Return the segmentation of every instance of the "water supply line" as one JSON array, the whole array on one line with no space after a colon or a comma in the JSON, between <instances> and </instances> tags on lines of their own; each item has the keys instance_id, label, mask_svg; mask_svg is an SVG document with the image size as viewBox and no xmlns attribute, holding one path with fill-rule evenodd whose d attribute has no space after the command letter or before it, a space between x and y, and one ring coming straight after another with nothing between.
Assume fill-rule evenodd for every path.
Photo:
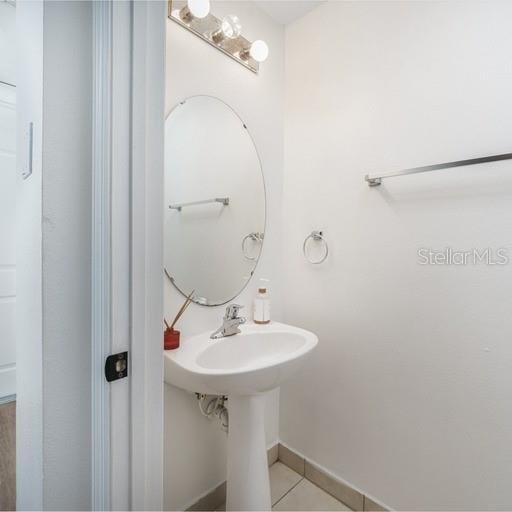
<instances>
[{"instance_id":1,"label":"water supply line","mask_svg":"<svg viewBox=\"0 0 512 512\"><path fill-rule=\"evenodd\" d=\"M196 393L197 398L200 411L203 416L209 419L218 418L221 424L222 430L227 433L229 426L229 418L228 409L226 408L225 403L228 399L228 397L224 395L219 396Z\"/></svg>"}]
</instances>

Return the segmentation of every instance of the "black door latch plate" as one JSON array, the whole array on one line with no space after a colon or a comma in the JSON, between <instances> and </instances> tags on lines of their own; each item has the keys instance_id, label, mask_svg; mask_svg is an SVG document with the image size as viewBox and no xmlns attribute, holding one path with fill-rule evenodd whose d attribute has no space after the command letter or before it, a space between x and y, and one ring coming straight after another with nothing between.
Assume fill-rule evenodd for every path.
<instances>
[{"instance_id":1,"label":"black door latch plate","mask_svg":"<svg viewBox=\"0 0 512 512\"><path fill-rule=\"evenodd\" d=\"M107 357L105 365L105 372L106 380L110 382L126 377L128 373L128 352L121 352L123 353L114 354Z\"/></svg>"}]
</instances>

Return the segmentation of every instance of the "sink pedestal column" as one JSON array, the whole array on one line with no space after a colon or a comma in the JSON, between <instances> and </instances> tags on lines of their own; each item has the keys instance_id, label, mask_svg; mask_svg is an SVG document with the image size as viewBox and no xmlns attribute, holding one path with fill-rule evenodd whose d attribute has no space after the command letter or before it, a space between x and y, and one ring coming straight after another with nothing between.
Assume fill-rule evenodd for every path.
<instances>
[{"instance_id":1,"label":"sink pedestal column","mask_svg":"<svg viewBox=\"0 0 512 512\"><path fill-rule=\"evenodd\" d=\"M227 498L226 507L228 511L271 511L271 505L269 475L265 435L265 394L246 396L228 396L229 424L227 470Z\"/></svg>"}]
</instances>

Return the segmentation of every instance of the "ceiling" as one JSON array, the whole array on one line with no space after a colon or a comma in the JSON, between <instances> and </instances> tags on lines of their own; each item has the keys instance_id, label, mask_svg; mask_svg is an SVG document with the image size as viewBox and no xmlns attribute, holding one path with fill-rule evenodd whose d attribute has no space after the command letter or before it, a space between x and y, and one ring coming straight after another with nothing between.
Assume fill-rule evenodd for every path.
<instances>
[{"instance_id":1,"label":"ceiling","mask_svg":"<svg viewBox=\"0 0 512 512\"><path fill-rule=\"evenodd\" d=\"M307 13L315 8L326 0L255 0L256 5L264 11L276 21L282 25L286 25L305 15Z\"/></svg>"}]
</instances>

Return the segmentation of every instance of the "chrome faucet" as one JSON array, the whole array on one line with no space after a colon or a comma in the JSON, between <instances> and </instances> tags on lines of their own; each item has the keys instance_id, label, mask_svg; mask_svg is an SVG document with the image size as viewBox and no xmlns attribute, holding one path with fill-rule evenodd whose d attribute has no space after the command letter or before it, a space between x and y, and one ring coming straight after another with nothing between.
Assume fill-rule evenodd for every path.
<instances>
[{"instance_id":1,"label":"chrome faucet","mask_svg":"<svg viewBox=\"0 0 512 512\"><path fill-rule=\"evenodd\" d=\"M218 328L215 332L211 334L210 339L217 339L234 335L241 332L239 326L247 321L244 317L239 317L238 314L240 310L243 306L235 304L231 304L226 308L226 312L223 318L222 326Z\"/></svg>"}]
</instances>

